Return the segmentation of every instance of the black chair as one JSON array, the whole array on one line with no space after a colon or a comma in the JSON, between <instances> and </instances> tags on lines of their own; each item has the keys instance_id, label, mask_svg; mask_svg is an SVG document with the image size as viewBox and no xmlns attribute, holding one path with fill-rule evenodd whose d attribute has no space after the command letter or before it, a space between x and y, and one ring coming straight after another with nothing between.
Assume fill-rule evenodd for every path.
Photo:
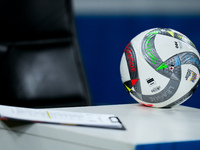
<instances>
[{"instance_id":1,"label":"black chair","mask_svg":"<svg viewBox=\"0 0 200 150\"><path fill-rule=\"evenodd\" d=\"M81 106L91 105L91 100L79 49L76 35L71 0L66 0L0 0L0 104L5 105L40 108L51 107L58 107Z\"/></svg>"}]
</instances>

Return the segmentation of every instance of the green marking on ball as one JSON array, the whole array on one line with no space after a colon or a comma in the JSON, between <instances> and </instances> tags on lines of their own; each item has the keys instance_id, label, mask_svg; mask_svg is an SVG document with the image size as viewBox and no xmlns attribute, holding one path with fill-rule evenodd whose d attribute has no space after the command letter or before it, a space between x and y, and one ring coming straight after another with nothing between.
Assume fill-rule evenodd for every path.
<instances>
[{"instance_id":1,"label":"green marking on ball","mask_svg":"<svg viewBox=\"0 0 200 150\"><path fill-rule=\"evenodd\" d=\"M165 68L169 68L168 67L164 62L155 70L160 70Z\"/></svg>"}]
</instances>

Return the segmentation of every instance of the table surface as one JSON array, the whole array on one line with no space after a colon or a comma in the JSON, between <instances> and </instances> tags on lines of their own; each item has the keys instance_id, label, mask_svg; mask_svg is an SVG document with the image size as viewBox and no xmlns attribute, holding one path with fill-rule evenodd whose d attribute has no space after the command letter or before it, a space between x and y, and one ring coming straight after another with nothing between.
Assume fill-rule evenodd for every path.
<instances>
[{"instance_id":1,"label":"table surface","mask_svg":"<svg viewBox=\"0 0 200 150\"><path fill-rule=\"evenodd\" d=\"M84 107L58 108L58 110L65 111L80 112L93 113L112 114L117 115L127 130L102 129L104 128L84 127L59 125L40 123L24 123L4 121L0 121L0 135L3 137L0 141L0 145L3 145L2 149L6 150L15 147L15 149L41 149L56 149L56 150L69 148L74 149L95 150L93 149L134 150L137 145L160 143L165 143L187 141L196 141L200 140L200 109L183 106L179 106L169 109L154 108L142 106L138 104L126 104L122 105L118 105L96 106ZM9 144L4 144L9 142Z\"/></svg>"}]
</instances>

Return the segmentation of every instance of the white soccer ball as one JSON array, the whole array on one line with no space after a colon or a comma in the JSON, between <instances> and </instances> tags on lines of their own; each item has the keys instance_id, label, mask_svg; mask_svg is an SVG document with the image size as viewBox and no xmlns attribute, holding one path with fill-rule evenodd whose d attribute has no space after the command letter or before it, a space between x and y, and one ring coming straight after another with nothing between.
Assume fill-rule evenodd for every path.
<instances>
[{"instance_id":1,"label":"white soccer ball","mask_svg":"<svg viewBox=\"0 0 200 150\"><path fill-rule=\"evenodd\" d=\"M143 105L153 107L172 107L178 105L182 103L192 96L193 93L198 86L200 70L200 59L199 54L195 46L186 36L179 32L172 29L166 28L155 28L143 32L136 36L131 41L126 47L123 53L120 64L120 72L122 81L126 89L133 98L137 101Z\"/></svg>"}]
</instances>

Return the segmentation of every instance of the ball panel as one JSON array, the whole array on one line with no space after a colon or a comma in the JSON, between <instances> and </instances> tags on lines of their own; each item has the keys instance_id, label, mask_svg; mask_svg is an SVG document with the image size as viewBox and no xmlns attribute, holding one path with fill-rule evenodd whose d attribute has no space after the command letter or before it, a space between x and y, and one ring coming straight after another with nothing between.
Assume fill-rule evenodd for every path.
<instances>
[{"instance_id":1,"label":"ball panel","mask_svg":"<svg viewBox=\"0 0 200 150\"><path fill-rule=\"evenodd\" d=\"M182 92L187 93L187 91L192 89L196 84L197 82L198 84L199 79L199 75L198 71L199 72L198 68L197 68L194 66L189 64L186 64L181 66L182 68L182 79L180 83L180 90L178 91L181 91L180 95Z\"/></svg>"},{"instance_id":2,"label":"ball panel","mask_svg":"<svg viewBox=\"0 0 200 150\"><path fill-rule=\"evenodd\" d=\"M153 29L149 29L149 30L144 31L139 34L132 39L131 42L131 43L135 49L135 51L136 49L140 56L141 55L142 57L142 52L138 50L141 48L141 43L146 34L152 30Z\"/></svg>"},{"instance_id":3,"label":"ball panel","mask_svg":"<svg viewBox=\"0 0 200 150\"><path fill-rule=\"evenodd\" d=\"M194 65L197 69L198 67L198 73L200 73L200 60L199 56L192 52L186 52L182 53L179 53L179 57L181 62L181 65L187 64Z\"/></svg>"},{"instance_id":4,"label":"ball panel","mask_svg":"<svg viewBox=\"0 0 200 150\"><path fill-rule=\"evenodd\" d=\"M120 68L121 78L122 82L124 82L130 80L130 76L127 63L126 60L125 54L123 53L120 64Z\"/></svg>"},{"instance_id":5,"label":"ball panel","mask_svg":"<svg viewBox=\"0 0 200 150\"><path fill-rule=\"evenodd\" d=\"M180 98L178 98L178 99L174 101L174 100L170 101L172 102L168 104L163 104L163 106L161 107L166 108L170 108L181 104L191 97L193 93L192 90L190 91Z\"/></svg>"},{"instance_id":6,"label":"ball panel","mask_svg":"<svg viewBox=\"0 0 200 150\"><path fill-rule=\"evenodd\" d=\"M122 81L124 84L124 85L128 92L134 91L136 93L132 93L135 94L137 97L139 93L140 96L141 94L141 87L140 85L138 73L137 60L135 51L131 43L129 43L126 47L124 51L124 53L121 62L122 64L126 63L127 64L125 68L126 69L126 73L128 73L130 77L130 79L128 78L121 77L123 78ZM119 66L122 68L120 68L120 72L123 72L123 67ZM121 73L123 77L124 75L125 77L124 73Z\"/></svg>"},{"instance_id":7,"label":"ball panel","mask_svg":"<svg viewBox=\"0 0 200 150\"><path fill-rule=\"evenodd\" d=\"M155 69L158 68L163 61L162 60L159 56L156 50L154 42L156 35L157 34L153 34L152 32L148 33L147 33L143 39L141 44L143 45L141 47L142 55L144 58L149 64L149 65Z\"/></svg>"},{"instance_id":8,"label":"ball panel","mask_svg":"<svg viewBox=\"0 0 200 150\"><path fill-rule=\"evenodd\" d=\"M171 36L182 41L188 45L189 48L190 46L194 48L195 50L196 48L196 47L190 39L186 36L178 31L172 30L174 29L169 29L172 33L173 31L173 36ZM169 32L168 30L167 32Z\"/></svg>"},{"instance_id":9,"label":"ball panel","mask_svg":"<svg viewBox=\"0 0 200 150\"><path fill-rule=\"evenodd\" d=\"M172 56L176 55L176 54L181 52L180 49L179 43L178 41L180 40L175 39L172 37L162 35L158 34L159 35L156 35L154 43L155 43L155 48L157 52L157 53L161 59L162 61L166 61L166 59L170 58Z\"/></svg>"},{"instance_id":10,"label":"ball panel","mask_svg":"<svg viewBox=\"0 0 200 150\"><path fill-rule=\"evenodd\" d=\"M168 82L167 86L165 86L163 90L156 94L150 95L143 95L143 100L144 102L153 103L160 103L166 101L172 97L176 92L179 86L180 82L176 80L172 80L172 79Z\"/></svg>"},{"instance_id":11,"label":"ball panel","mask_svg":"<svg viewBox=\"0 0 200 150\"><path fill-rule=\"evenodd\" d=\"M138 71L139 77L139 78L141 86L141 90L142 90L141 94L144 95L150 95L155 94L159 92L164 89L164 88L167 84L169 81L169 79L159 73L153 68L139 55L135 55L137 56L138 64L139 73ZM137 54L137 50L136 53Z\"/></svg>"},{"instance_id":12,"label":"ball panel","mask_svg":"<svg viewBox=\"0 0 200 150\"><path fill-rule=\"evenodd\" d=\"M127 64L130 76L131 81L133 79L138 79L138 74L137 63L135 51L133 48L131 43L129 43L124 51L124 52L126 59Z\"/></svg>"}]
</instances>

